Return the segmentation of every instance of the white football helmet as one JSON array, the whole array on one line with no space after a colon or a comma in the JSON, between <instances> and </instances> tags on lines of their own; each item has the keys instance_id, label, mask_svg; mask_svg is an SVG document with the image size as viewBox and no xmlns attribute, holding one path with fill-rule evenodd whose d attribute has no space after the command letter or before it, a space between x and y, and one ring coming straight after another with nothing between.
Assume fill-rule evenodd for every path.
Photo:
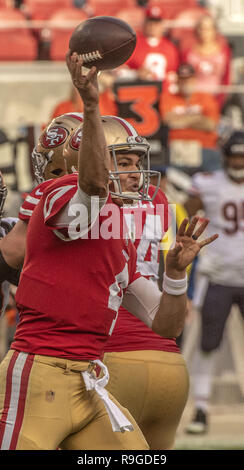
<instances>
[{"instance_id":1,"label":"white football helmet","mask_svg":"<svg viewBox=\"0 0 244 470\"><path fill-rule=\"evenodd\" d=\"M107 145L113 160L115 170L110 171L110 179L113 183L114 189L110 191L113 196L129 200L141 200L152 201L156 195L159 188L161 175L160 172L150 170L150 146L146 139L140 136L132 125L122 118L115 116L101 116L103 128ZM70 138L66 143L64 147L64 155L68 172L71 173L77 171L78 151L82 137L82 125L75 130ZM119 171L117 163L116 152L121 153L134 153L141 156L141 169L134 171ZM123 192L121 187L120 174L140 173L140 187L139 192ZM149 197L150 176L157 176L157 183L153 195Z\"/></svg>"},{"instance_id":2,"label":"white football helmet","mask_svg":"<svg viewBox=\"0 0 244 470\"><path fill-rule=\"evenodd\" d=\"M67 113L53 119L45 129L40 136L37 144L33 150L32 155L32 160L34 169L34 173L38 184L46 180L60 177L66 174L66 168L63 153L64 146L72 133L83 121L83 113Z\"/></svg>"}]
</instances>

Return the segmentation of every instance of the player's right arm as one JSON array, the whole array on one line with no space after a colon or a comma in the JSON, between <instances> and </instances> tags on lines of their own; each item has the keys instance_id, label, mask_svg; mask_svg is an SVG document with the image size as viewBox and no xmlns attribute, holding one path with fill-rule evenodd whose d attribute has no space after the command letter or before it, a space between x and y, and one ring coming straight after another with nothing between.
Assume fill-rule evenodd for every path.
<instances>
[{"instance_id":1,"label":"player's right arm","mask_svg":"<svg viewBox=\"0 0 244 470\"><path fill-rule=\"evenodd\" d=\"M103 198L107 196L108 192L110 161L110 155L108 151L102 126L99 108L99 93L97 79L97 72L96 67L92 67L87 75L84 75L82 68L83 62L80 56L69 51L66 56L66 62L74 85L78 91L84 104L84 119L82 129L82 138L78 156L79 186L83 192L89 196L96 195Z\"/></svg>"}]
</instances>

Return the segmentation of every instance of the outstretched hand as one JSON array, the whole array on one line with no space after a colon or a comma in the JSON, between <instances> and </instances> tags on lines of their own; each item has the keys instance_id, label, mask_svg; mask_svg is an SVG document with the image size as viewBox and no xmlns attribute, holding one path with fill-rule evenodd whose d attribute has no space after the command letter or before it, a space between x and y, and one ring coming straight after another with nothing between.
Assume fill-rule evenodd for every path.
<instances>
[{"instance_id":1,"label":"outstretched hand","mask_svg":"<svg viewBox=\"0 0 244 470\"><path fill-rule=\"evenodd\" d=\"M209 223L209 219L204 219L194 234L194 230L199 220L199 217L195 216L190 223L188 219L184 219L180 226L176 235L176 242L174 248L169 250L166 259L166 272L169 277L178 273L185 271L186 267L191 264L194 259L203 247L211 243L218 238L218 234L215 234L199 242L196 240L202 235L206 228Z\"/></svg>"},{"instance_id":2,"label":"outstretched hand","mask_svg":"<svg viewBox=\"0 0 244 470\"><path fill-rule=\"evenodd\" d=\"M84 72L83 61L80 55L74 52L73 53L69 50L66 56L66 63L71 76L72 81L74 85L77 89L83 101L85 106L90 108L98 106L99 101L99 94L97 78L97 71L96 67L92 67L86 75Z\"/></svg>"}]
</instances>

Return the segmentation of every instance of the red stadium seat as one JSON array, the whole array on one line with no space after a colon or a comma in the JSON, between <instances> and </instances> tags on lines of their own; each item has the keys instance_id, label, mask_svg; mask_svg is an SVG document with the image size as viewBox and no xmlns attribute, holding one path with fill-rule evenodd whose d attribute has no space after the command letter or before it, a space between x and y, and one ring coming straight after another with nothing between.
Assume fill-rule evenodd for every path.
<instances>
[{"instance_id":1,"label":"red stadium seat","mask_svg":"<svg viewBox=\"0 0 244 470\"><path fill-rule=\"evenodd\" d=\"M13 60L33 60L37 58L37 42L28 26L25 16L17 9L5 8L0 8L0 60L4 61Z\"/></svg>"},{"instance_id":2,"label":"red stadium seat","mask_svg":"<svg viewBox=\"0 0 244 470\"><path fill-rule=\"evenodd\" d=\"M14 0L0 0L0 8L13 8L14 6Z\"/></svg>"},{"instance_id":3,"label":"red stadium seat","mask_svg":"<svg viewBox=\"0 0 244 470\"><path fill-rule=\"evenodd\" d=\"M70 37L73 31L78 24L87 19L87 16L82 10L75 8L66 9L60 10L49 19L51 26L51 36L50 55L50 59L56 61L61 61L65 60L65 55L68 50L68 46Z\"/></svg>"},{"instance_id":4,"label":"red stadium seat","mask_svg":"<svg viewBox=\"0 0 244 470\"><path fill-rule=\"evenodd\" d=\"M170 30L170 34L171 38L179 43L181 49L184 49L190 45L194 39L194 35L193 31L195 27L201 16L205 14L209 14L209 11L203 8L200 7L196 8L190 9L180 12L175 18L177 21L185 23L186 27L176 27ZM187 26L188 22L189 26Z\"/></svg>"},{"instance_id":5,"label":"red stadium seat","mask_svg":"<svg viewBox=\"0 0 244 470\"><path fill-rule=\"evenodd\" d=\"M162 11L163 15L165 19L171 19L178 15L179 13L180 12L185 10L189 8L193 8L197 5L197 1L195 0L151 0L148 5L151 6L156 5L160 7Z\"/></svg>"},{"instance_id":6,"label":"red stadium seat","mask_svg":"<svg viewBox=\"0 0 244 470\"><path fill-rule=\"evenodd\" d=\"M117 12L116 17L117 17L123 20L129 24L136 32L140 32L142 29L144 23L145 17L145 13L144 9L139 7L137 7L125 8Z\"/></svg>"},{"instance_id":7,"label":"red stadium seat","mask_svg":"<svg viewBox=\"0 0 244 470\"><path fill-rule=\"evenodd\" d=\"M88 5L91 10L92 16L117 16L117 12L123 8L128 8L136 6L137 3L136 0L88 0Z\"/></svg>"},{"instance_id":8,"label":"red stadium seat","mask_svg":"<svg viewBox=\"0 0 244 470\"><path fill-rule=\"evenodd\" d=\"M55 13L59 10L64 8L68 8L72 6L72 0L24 0L22 7L24 12L27 17L33 20L44 20L48 19Z\"/></svg>"}]
</instances>

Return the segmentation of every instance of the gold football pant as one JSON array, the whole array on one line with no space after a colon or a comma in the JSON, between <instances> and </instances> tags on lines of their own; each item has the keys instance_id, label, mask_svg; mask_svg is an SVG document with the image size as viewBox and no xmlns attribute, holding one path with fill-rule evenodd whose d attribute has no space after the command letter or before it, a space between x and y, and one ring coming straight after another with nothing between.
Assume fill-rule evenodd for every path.
<instances>
[{"instance_id":1,"label":"gold football pant","mask_svg":"<svg viewBox=\"0 0 244 470\"><path fill-rule=\"evenodd\" d=\"M180 421L187 400L189 389L189 376L185 362L181 354L161 351L144 350L142 351L135 351L110 353L106 353L103 361L108 368L110 377L107 387L109 391L124 407L128 409L137 422L149 445L150 449L161 450L171 449L174 444L176 430Z\"/></svg>"},{"instance_id":2,"label":"gold football pant","mask_svg":"<svg viewBox=\"0 0 244 470\"><path fill-rule=\"evenodd\" d=\"M112 431L111 424L103 403L95 391L86 391L85 386L81 372L91 368L91 363L87 362L66 360L47 356L34 355L10 350L0 365L0 450L54 450L59 447L64 449L75 450L117 449L128 450L148 449L148 445L131 415L121 405L120 408L132 423L135 431L121 433ZM117 404L116 400L110 397Z\"/></svg>"}]
</instances>

